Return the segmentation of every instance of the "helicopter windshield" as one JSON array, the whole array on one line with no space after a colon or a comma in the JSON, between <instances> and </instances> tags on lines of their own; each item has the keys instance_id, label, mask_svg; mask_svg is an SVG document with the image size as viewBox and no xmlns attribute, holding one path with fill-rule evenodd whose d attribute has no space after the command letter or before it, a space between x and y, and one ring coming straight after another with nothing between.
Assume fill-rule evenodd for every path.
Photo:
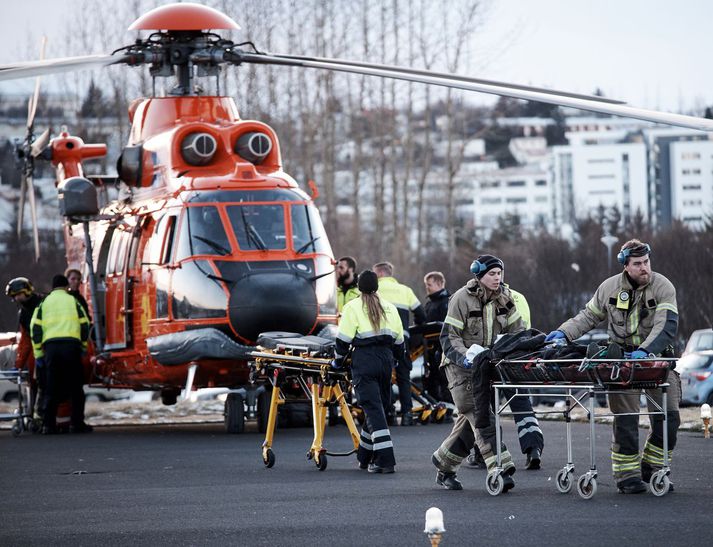
<instances>
[{"instance_id":1,"label":"helicopter windshield","mask_svg":"<svg viewBox=\"0 0 713 547\"><path fill-rule=\"evenodd\" d=\"M235 234L237 238L239 247L243 250L274 250L286 248L286 242L284 212L283 206L278 204L247 204L226 207Z\"/></svg>"},{"instance_id":2,"label":"helicopter windshield","mask_svg":"<svg viewBox=\"0 0 713 547\"><path fill-rule=\"evenodd\" d=\"M331 255L331 251L326 234L317 209L309 204L292 204L291 209L292 230L293 244L294 248L297 253L325 253Z\"/></svg>"},{"instance_id":3,"label":"helicopter windshield","mask_svg":"<svg viewBox=\"0 0 713 547\"><path fill-rule=\"evenodd\" d=\"M181 228L177 251L176 260L181 260L190 256L205 255L214 255L225 256L231 254L231 247L220 216L217 207L213 206L186 207Z\"/></svg>"}]
</instances>

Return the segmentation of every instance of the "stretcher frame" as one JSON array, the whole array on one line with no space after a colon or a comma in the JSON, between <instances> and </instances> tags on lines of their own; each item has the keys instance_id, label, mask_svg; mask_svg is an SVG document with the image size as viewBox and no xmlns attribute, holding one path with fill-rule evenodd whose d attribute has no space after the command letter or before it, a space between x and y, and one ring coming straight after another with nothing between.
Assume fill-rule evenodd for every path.
<instances>
[{"instance_id":1,"label":"stretcher frame","mask_svg":"<svg viewBox=\"0 0 713 547\"><path fill-rule=\"evenodd\" d=\"M436 399L423 389L421 389L411 381L410 386L411 396L418 404L413 406L411 411L412 415L417 421L423 425L428 424L430 420L436 423L441 423L455 410L455 405L442 401ZM432 325L439 327L437 331L427 332L420 329L423 325L408 328L413 333L420 334L423 338L423 343L409 352L409 357L412 363L422 356L424 361L424 370L426 365L428 350L432 348L435 344L439 344L440 330L442 326L443 322L432 322L425 325ZM396 383L395 371L392 375L392 384Z\"/></svg>"},{"instance_id":2,"label":"stretcher frame","mask_svg":"<svg viewBox=\"0 0 713 547\"><path fill-rule=\"evenodd\" d=\"M296 378L307 399L311 401L314 434L312 443L307 454L307 459L312 460L321 472L327 468L328 456L344 457L352 455L357 451L359 444L359 435L345 395L351 391L351 381L348 369L334 370L331 366L331 359L311 356L308 350L295 354L282 348L274 350L260 348L260 351L254 351L249 354L252 359L251 365L257 374L263 372L273 387L265 436L262 446L262 458L266 469L275 466L276 458L273 448L274 435L279 407L288 402L280 386L281 382L288 377ZM327 420L327 413L330 403L337 403L340 409L352 442L353 449L347 453L330 452L323 446Z\"/></svg>"},{"instance_id":3,"label":"stretcher frame","mask_svg":"<svg viewBox=\"0 0 713 547\"><path fill-rule=\"evenodd\" d=\"M502 380L493 383L496 438L496 467L486 476L486 487L489 494L496 496L502 493L504 485L504 469L502 465L502 435L500 425L501 415L515 416L523 413L504 410L515 397L564 396L566 407L564 411L556 410L537 412L541 414L563 414L566 424L567 463L556 474L556 487L561 494L570 492L574 483L575 468L572 451L571 416L573 409L582 408L587 414L590 431L590 468L576 480L576 489L582 499L590 499L596 494L598 473L595 457L595 417L594 408L596 396L630 392L641 393L644 389L661 389L662 395L660 406L646 391L642 392L647 402L647 412L599 414L599 417L632 416L649 416L660 415L663 419L663 467L651 475L649 490L656 496L664 496L670 489L670 470L668 454L668 435L667 390L670 385L664 381L635 381L632 374L627 382L612 380L605 382L597 371L598 366L610 364L614 367L624 363L634 363L617 359L570 359L501 360L494 364ZM503 364L517 364L533 366L546 366L550 364L577 366L579 371L588 371L589 382L581 381L564 382L555 380L525 383L514 381L503 368ZM676 358L657 358L648 360L636 360L636 366L654 362L676 362ZM515 391L501 403L502 390ZM547 393L529 393L533 388ZM652 404L653 410L649 410L648 403Z\"/></svg>"},{"instance_id":4,"label":"stretcher frame","mask_svg":"<svg viewBox=\"0 0 713 547\"><path fill-rule=\"evenodd\" d=\"M8 413L0 414L0 421L14 421L11 430L13 436L17 437L24 432L32 430L32 424L33 420L32 411L30 386L28 372L24 370L6 370L0 372L0 380L13 382L17 385L18 393L18 406L14 413Z\"/></svg>"}]
</instances>

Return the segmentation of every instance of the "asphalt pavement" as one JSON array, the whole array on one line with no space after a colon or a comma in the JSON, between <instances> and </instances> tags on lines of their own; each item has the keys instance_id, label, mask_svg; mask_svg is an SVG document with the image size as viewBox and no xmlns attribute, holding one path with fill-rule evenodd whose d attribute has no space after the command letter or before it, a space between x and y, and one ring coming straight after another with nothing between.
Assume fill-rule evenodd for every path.
<instances>
[{"instance_id":1,"label":"asphalt pavement","mask_svg":"<svg viewBox=\"0 0 713 547\"><path fill-rule=\"evenodd\" d=\"M446 530L441 545L559 546L564 545L689 546L710 545L713 534L713 439L704 439L701 432L681 432L672 467L675 491L659 498L649 493L631 496L618 495L610 475L609 452L610 425L596 425L596 462L599 468L598 491L591 500L581 499L574 488L568 495L557 492L554 476L566 461L564 422L542 422L546 443L541 471L526 471L516 443L515 428L510 419L504 425L504 438L516 454L515 490L494 498L486 492L484 470L461 469L464 491L450 492L436 486L430 455L450 430L447 424L392 428L398 467L394 475L372 475L357 469L355 457L330 457L327 470L320 472L305 456L313 437L309 429L277 430L274 445L277 462L271 470L263 467L260 450L263 437L250 426L244 435L226 435L218 424L98 427L93 434L44 436L26 434L14 439L7 430L0 432L0 486L4 495L0 516L0 546L38 545L108 546L119 545L254 545L296 546L431 545L423 532L425 511L434 505L443 511ZM573 427L576 476L589 468L589 426L576 422ZM350 445L345 426L328 428L327 449L345 451Z\"/></svg>"}]
</instances>

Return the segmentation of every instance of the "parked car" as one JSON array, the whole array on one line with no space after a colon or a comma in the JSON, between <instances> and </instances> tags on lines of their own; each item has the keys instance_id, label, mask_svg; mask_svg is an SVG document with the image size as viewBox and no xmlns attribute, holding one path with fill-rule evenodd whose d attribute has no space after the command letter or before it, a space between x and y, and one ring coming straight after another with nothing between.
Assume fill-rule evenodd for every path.
<instances>
[{"instance_id":1,"label":"parked car","mask_svg":"<svg viewBox=\"0 0 713 547\"><path fill-rule=\"evenodd\" d=\"M684 356L690 353L705 350L713 350L713 328L706 329L695 330L691 335L682 354Z\"/></svg>"},{"instance_id":2,"label":"parked car","mask_svg":"<svg viewBox=\"0 0 713 547\"><path fill-rule=\"evenodd\" d=\"M706 403L713 405L713 349L708 349L700 351L689 353L678 360L676 369L680 373L682 393L682 404L695 405Z\"/></svg>"}]
</instances>

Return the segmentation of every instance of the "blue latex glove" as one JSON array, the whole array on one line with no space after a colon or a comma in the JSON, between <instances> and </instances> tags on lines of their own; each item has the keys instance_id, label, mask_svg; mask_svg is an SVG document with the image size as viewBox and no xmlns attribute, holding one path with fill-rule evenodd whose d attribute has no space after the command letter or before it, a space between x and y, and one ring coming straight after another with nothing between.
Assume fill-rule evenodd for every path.
<instances>
[{"instance_id":1,"label":"blue latex glove","mask_svg":"<svg viewBox=\"0 0 713 547\"><path fill-rule=\"evenodd\" d=\"M566 336L563 332L559 330L554 330L556 331L552 331L546 336L545 341L545 343L553 342L557 340L566 340Z\"/></svg>"},{"instance_id":2,"label":"blue latex glove","mask_svg":"<svg viewBox=\"0 0 713 547\"><path fill-rule=\"evenodd\" d=\"M342 368L342 360L340 359L333 359L330 364L331 368L334 370L338 370Z\"/></svg>"},{"instance_id":3,"label":"blue latex glove","mask_svg":"<svg viewBox=\"0 0 713 547\"><path fill-rule=\"evenodd\" d=\"M630 358L633 359L645 359L649 357L648 353L643 350L639 349L637 349L630 354Z\"/></svg>"},{"instance_id":4,"label":"blue latex glove","mask_svg":"<svg viewBox=\"0 0 713 547\"><path fill-rule=\"evenodd\" d=\"M466 358L464 358L462 366L466 369L470 369L473 367L473 363Z\"/></svg>"}]
</instances>

